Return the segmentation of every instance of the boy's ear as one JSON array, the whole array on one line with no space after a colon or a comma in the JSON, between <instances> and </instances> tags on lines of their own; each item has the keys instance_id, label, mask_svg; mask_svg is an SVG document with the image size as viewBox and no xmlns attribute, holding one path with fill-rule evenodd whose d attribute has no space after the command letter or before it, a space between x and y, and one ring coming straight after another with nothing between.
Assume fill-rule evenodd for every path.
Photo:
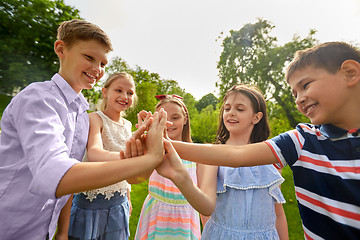
<instances>
[{"instance_id":1,"label":"boy's ear","mask_svg":"<svg viewBox=\"0 0 360 240\"><path fill-rule=\"evenodd\" d=\"M58 57L61 58L63 57L64 51L64 45L65 45L63 41L61 40L56 40L54 44L54 50Z\"/></svg>"},{"instance_id":2,"label":"boy's ear","mask_svg":"<svg viewBox=\"0 0 360 240\"><path fill-rule=\"evenodd\" d=\"M347 60L343 62L340 68L340 69L344 74L344 76L348 86L350 87L355 85L360 82L360 63L354 60Z\"/></svg>"}]
</instances>

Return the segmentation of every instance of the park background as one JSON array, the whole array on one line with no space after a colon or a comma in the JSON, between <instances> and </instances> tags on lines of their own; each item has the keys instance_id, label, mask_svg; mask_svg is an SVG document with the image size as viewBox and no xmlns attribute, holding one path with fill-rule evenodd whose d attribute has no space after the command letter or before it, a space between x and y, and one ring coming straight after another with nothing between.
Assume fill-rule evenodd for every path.
<instances>
[{"instance_id":1,"label":"park background","mask_svg":"<svg viewBox=\"0 0 360 240\"><path fill-rule=\"evenodd\" d=\"M53 49L57 27L62 21L77 18L82 18L97 24L107 32L113 41L114 49L106 71L107 75L117 71L125 71L133 75L139 100L137 106L127 113L126 118L136 124L136 113L143 109L153 111L157 101L154 96L158 94L176 94L182 96L190 114L193 142L210 143L214 141L218 123L219 106L226 90L235 84L246 83L258 85L266 97L272 136L293 128L300 122L309 121L297 112L290 90L284 79L284 69L297 50L308 48L320 42L343 40L358 46L360 15L360 3L355 0L333 1L290 1L275 0L271 1L202 1L194 3L187 1L166 3L160 0L148 1L110 1L77 0L3 0L0 5L0 116L12 97L31 82L48 80L58 69L58 61ZM286 181L282 185L282 191L287 202L284 207L288 222L290 239L304 239L295 196L291 170L287 166L282 173ZM131 195L133 211L130 221L131 239L133 238L142 204L147 194L147 182L133 186ZM82 91L91 104L91 111L95 110L100 96L101 81L91 90ZM204 33L211 28L215 28L217 32L209 37ZM189 34L186 30L195 26L196 30ZM222 19L226 19L232 23L222 25ZM136 19L148 24L144 25L136 24ZM175 23L173 19L181 19L181 24ZM153 39L158 43L154 45L149 45ZM251 13L250 17L242 17L247 13ZM127 24L135 22L132 28ZM122 31L130 28L130 33ZM155 26L164 26L164 30ZM212 46L206 45L211 40ZM284 37L283 33L287 34L288 38ZM282 26L280 31L277 25Z\"/></svg>"}]
</instances>

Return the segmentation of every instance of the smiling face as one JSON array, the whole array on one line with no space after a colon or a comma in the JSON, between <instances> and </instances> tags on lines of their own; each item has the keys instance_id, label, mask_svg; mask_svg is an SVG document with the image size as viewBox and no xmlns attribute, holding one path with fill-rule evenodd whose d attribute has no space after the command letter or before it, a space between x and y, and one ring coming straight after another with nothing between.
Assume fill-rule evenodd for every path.
<instances>
[{"instance_id":1,"label":"smiling face","mask_svg":"<svg viewBox=\"0 0 360 240\"><path fill-rule=\"evenodd\" d=\"M224 104L223 119L224 124L226 128L230 134L230 138L236 136L242 136L247 144L249 139L255 124L259 122L262 116L262 112L256 113L254 112L253 107L249 98L245 94L239 93L234 93L229 96Z\"/></svg>"},{"instance_id":2,"label":"smiling face","mask_svg":"<svg viewBox=\"0 0 360 240\"><path fill-rule=\"evenodd\" d=\"M164 109L167 113L167 120L173 123L173 125L169 127L167 127L167 133L170 139L175 140L181 141L182 140L182 136L184 125L185 124L187 120L183 112L182 107L175 103L171 102L166 102L168 103L165 103L160 106L159 107Z\"/></svg>"},{"instance_id":3,"label":"smiling face","mask_svg":"<svg viewBox=\"0 0 360 240\"><path fill-rule=\"evenodd\" d=\"M348 100L348 93L346 89L346 81L344 81L344 76L340 70L336 74L332 74L321 68L306 67L296 71L289 80L290 87L295 98L295 102L299 111L311 120L312 123L317 125L329 123L335 125L341 124L343 117L348 115L342 112Z\"/></svg>"},{"instance_id":4,"label":"smiling face","mask_svg":"<svg viewBox=\"0 0 360 240\"><path fill-rule=\"evenodd\" d=\"M102 90L104 101L106 101L106 107L105 111L112 111L118 113L122 112L128 109L132 105L134 98L135 90L135 86L133 81L126 77L122 76L112 81L110 85L106 88L103 88Z\"/></svg>"},{"instance_id":5,"label":"smiling face","mask_svg":"<svg viewBox=\"0 0 360 240\"><path fill-rule=\"evenodd\" d=\"M95 84L98 81L104 76L105 67L108 62L107 58L107 54L109 50L108 47L95 40L91 40L85 41L79 40L74 43L69 48L63 41L59 40L55 42L55 53L59 56L60 62L60 66L59 73L70 85L77 93L80 93L82 89L91 89Z\"/></svg>"}]
</instances>

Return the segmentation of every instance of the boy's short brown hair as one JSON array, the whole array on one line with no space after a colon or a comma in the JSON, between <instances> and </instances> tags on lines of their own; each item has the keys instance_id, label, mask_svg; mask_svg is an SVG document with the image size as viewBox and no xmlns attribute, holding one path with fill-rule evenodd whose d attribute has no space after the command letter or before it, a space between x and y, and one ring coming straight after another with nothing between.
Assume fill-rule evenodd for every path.
<instances>
[{"instance_id":1,"label":"boy's short brown hair","mask_svg":"<svg viewBox=\"0 0 360 240\"><path fill-rule=\"evenodd\" d=\"M96 25L91 23L84 20L76 19L71 20L62 22L58 28L57 33L57 39L62 41L66 44L71 47L76 41L81 40L95 40L104 45L108 47L108 51L112 51L112 45L110 39L106 33L100 28Z\"/></svg>"},{"instance_id":2,"label":"boy's short brown hair","mask_svg":"<svg viewBox=\"0 0 360 240\"><path fill-rule=\"evenodd\" d=\"M296 52L294 58L290 63L287 68L286 75L286 81L289 82L289 80L296 71L304 68L310 66L314 68L320 68L324 69L330 73L335 74L340 68L343 62L347 60L352 60L360 62L360 51L353 46L344 42L326 42L310 48L304 50L300 50Z\"/></svg>"}]
</instances>

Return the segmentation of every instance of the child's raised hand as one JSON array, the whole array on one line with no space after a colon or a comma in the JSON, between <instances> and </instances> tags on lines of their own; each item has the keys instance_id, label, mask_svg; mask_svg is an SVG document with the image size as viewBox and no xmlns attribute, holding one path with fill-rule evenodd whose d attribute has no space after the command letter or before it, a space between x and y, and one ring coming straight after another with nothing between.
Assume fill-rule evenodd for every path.
<instances>
[{"instance_id":1,"label":"child's raised hand","mask_svg":"<svg viewBox=\"0 0 360 240\"><path fill-rule=\"evenodd\" d=\"M146 112L144 109L137 114L138 118L138 124L136 124L136 126L138 129L133 133L133 137L137 139L141 139L142 136L145 131L147 131L148 127L151 125L153 118L151 112Z\"/></svg>"},{"instance_id":2,"label":"child's raised hand","mask_svg":"<svg viewBox=\"0 0 360 240\"><path fill-rule=\"evenodd\" d=\"M150 111L148 112L144 110L141 111L137 114L138 122L135 126L137 128L141 127L151 116L152 118L152 113Z\"/></svg>"},{"instance_id":3,"label":"child's raised hand","mask_svg":"<svg viewBox=\"0 0 360 240\"><path fill-rule=\"evenodd\" d=\"M171 180L174 181L176 180L177 176L181 175L182 172L187 173L187 171L182 162L179 156L172 145L168 140L164 140L165 150L165 155L164 155L162 163L156 167L156 171L162 176Z\"/></svg>"},{"instance_id":4,"label":"child's raised hand","mask_svg":"<svg viewBox=\"0 0 360 240\"><path fill-rule=\"evenodd\" d=\"M131 137L126 143L126 148L124 153L124 151L120 151L120 158L123 159L135 157L144 155L145 151L145 150L142 143L140 139L136 139L133 137Z\"/></svg>"},{"instance_id":5,"label":"child's raised hand","mask_svg":"<svg viewBox=\"0 0 360 240\"><path fill-rule=\"evenodd\" d=\"M160 111L154 113L153 120L150 126L146 136L146 149L148 153L154 154L158 156L161 160L164 152L163 141L163 132L166 124L167 118L167 113L162 109L160 109Z\"/></svg>"}]
</instances>

